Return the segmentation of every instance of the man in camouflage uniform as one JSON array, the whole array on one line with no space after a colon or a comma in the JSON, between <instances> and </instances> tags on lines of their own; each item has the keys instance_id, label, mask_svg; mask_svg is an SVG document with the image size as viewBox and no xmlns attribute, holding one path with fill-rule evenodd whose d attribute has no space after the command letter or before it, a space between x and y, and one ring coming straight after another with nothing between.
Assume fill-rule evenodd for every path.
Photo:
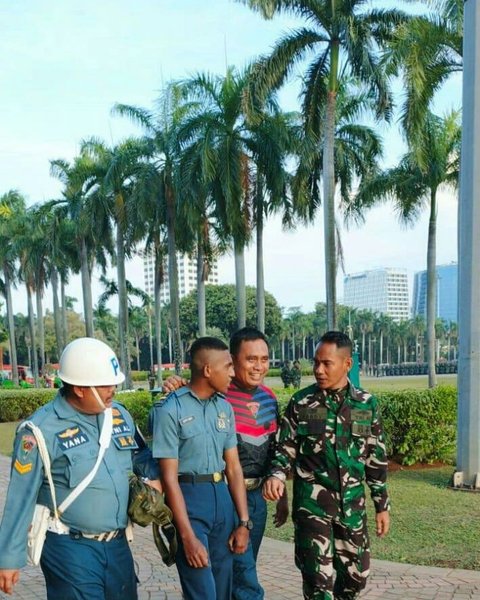
<instances>
[{"instance_id":1,"label":"man in camouflage uniform","mask_svg":"<svg viewBox=\"0 0 480 600\"><path fill-rule=\"evenodd\" d=\"M315 353L314 372L317 383L295 393L288 406L277 436L277 448L263 492L265 499L277 500L283 492L285 480L290 470L294 469L294 481L292 514L295 525L295 561L302 573L304 598L308 600L353 600L365 586L369 571L370 554L366 522L364 479L369 487L376 512L376 534L382 538L389 530L389 501L386 486L387 463L383 433L379 418L377 400L367 392L354 388L346 376L352 365L350 339L343 333L332 331L322 337ZM337 575L333 584L333 569Z\"/></svg>"},{"instance_id":2,"label":"man in camouflage uniform","mask_svg":"<svg viewBox=\"0 0 480 600\"><path fill-rule=\"evenodd\" d=\"M295 389L299 389L301 386L301 379L302 375L301 366L300 362L296 359L293 364L292 371L292 382Z\"/></svg>"},{"instance_id":3,"label":"man in camouflage uniform","mask_svg":"<svg viewBox=\"0 0 480 600\"><path fill-rule=\"evenodd\" d=\"M285 388L289 387L293 382L293 374L291 364L289 360L285 361L283 367L282 367L280 376Z\"/></svg>"}]
</instances>

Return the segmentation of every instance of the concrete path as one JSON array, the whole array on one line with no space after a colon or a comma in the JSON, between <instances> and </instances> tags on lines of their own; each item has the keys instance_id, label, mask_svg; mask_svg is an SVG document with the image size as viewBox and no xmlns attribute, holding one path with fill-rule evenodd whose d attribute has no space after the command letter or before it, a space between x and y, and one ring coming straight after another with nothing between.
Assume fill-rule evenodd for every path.
<instances>
[{"instance_id":1,"label":"concrete path","mask_svg":"<svg viewBox=\"0 0 480 600\"><path fill-rule=\"evenodd\" d=\"M480 572L463 570L416 566L373 560L372 574L367 588L361 595L362 600L480 600ZM132 550L136 561L138 576L140 580L139 600L181 600L182 596L177 574L175 567L167 568L163 566L152 540L150 528L144 529L137 527ZM266 538L263 542L259 558L259 576L266 593L266 600L301 600L301 578L293 563L293 544L271 540ZM42 573L39 568L27 567L21 572L21 579L12 597L0 593L0 598L11 598L15 600L45 600L46 596ZM9 476L10 460L0 455L0 511L2 510Z\"/></svg>"}]
</instances>

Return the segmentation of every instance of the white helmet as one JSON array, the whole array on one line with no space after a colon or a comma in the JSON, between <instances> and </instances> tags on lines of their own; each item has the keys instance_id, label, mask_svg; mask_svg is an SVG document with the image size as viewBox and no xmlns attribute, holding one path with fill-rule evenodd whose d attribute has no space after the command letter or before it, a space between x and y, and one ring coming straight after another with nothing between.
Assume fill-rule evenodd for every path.
<instances>
[{"instance_id":1,"label":"white helmet","mask_svg":"<svg viewBox=\"0 0 480 600\"><path fill-rule=\"evenodd\" d=\"M68 384L88 387L101 386L108 386L120 384L125 380L125 375L121 372L118 360L112 349L102 341L87 336L73 341L66 346L61 356L58 375L61 380Z\"/></svg>"}]
</instances>

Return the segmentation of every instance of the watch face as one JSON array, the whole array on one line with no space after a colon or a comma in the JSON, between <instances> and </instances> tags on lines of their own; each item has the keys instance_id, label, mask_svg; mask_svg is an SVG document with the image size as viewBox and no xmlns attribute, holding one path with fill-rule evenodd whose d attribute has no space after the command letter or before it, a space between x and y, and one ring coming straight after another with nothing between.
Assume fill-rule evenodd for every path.
<instances>
[{"instance_id":1,"label":"watch face","mask_svg":"<svg viewBox=\"0 0 480 600\"><path fill-rule=\"evenodd\" d=\"M242 520L240 521L240 525L246 527L249 531L253 529L253 524L252 520L248 519L250 520Z\"/></svg>"}]
</instances>

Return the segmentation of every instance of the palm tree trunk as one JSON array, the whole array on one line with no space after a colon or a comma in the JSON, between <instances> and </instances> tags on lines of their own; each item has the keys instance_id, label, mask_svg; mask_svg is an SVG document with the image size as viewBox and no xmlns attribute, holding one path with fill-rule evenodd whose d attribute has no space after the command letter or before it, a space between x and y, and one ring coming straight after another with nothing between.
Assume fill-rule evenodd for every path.
<instances>
[{"instance_id":1,"label":"palm tree trunk","mask_svg":"<svg viewBox=\"0 0 480 600\"><path fill-rule=\"evenodd\" d=\"M176 251L175 218L175 200L173 191L171 187L167 185L167 219L168 253L169 275L170 299L171 321L171 326L173 330L173 346L175 369L176 374L180 376L183 360L183 355L180 328L179 305L178 276L178 271Z\"/></svg>"},{"instance_id":2,"label":"palm tree trunk","mask_svg":"<svg viewBox=\"0 0 480 600\"><path fill-rule=\"evenodd\" d=\"M54 267L51 272L52 297L53 299L53 310L54 324L55 334L57 349L57 358L58 360L63 350L63 343L61 325L61 318L59 302L58 295L58 272Z\"/></svg>"},{"instance_id":3,"label":"palm tree trunk","mask_svg":"<svg viewBox=\"0 0 480 600\"><path fill-rule=\"evenodd\" d=\"M8 326L10 350L10 363L12 371L12 381L17 386L19 382L17 353L16 344L14 319L11 289L11 282L8 267L4 267L3 271L4 273L4 281L5 285L6 307Z\"/></svg>"},{"instance_id":4,"label":"palm tree trunk","mask_svg":"<svg viewBox=\"0 0 480 600\"><path fill-rule=\"evenodd\" d=\"M379 359L380 364L383 364L383 333L384 332L380 331L380 336L379 349L380 361Z\"/></svg>"},{"instance_id":5,"label":"palm tree trunk","mask_svg":"<svg viewBox=\"0 0 480 600\"><path fill-rule=\"evenodd\" d=\"M27 292L28 318L29 327L31 350L31 363L35 386L39 388L38 356L37 355L36 340L34 319L34 315L32 297L32 291L30 286L27 282L26 286Z\"/></svg>"},{"instance_id":6,"label":"palm tree trunk","mask_svg":"<svg viewBox=\"0 0 480 600\"><path fill-rule=\"evenodd\" d=\"M68 337L67 307L66 306L66 285L65 280L63 276L61 276L61 283L60 288L61 292L61 315L62 337L62 346L65 347L67 343Z\"/></svg>"},{"instance_id":7,"label":"palm tree trunk","mask_svg":"<svg viewBox=\"0 0 480 600\"><path fill-rule=\"evenodd\" d=\"M156 378L157 386L160 387L163 385L162 370L162 352L161 317L161 287L163 280L163 256L160 252L156 251L155 260L154 303L154 316L155 330L156 352L156 357L157 369Z\"/></svg>"},{"instance_id":8,"label":"palm tree trunk","mask_svg":"<svg viewBox=\"0 0 480 600\"><path fill-rule=\"evenodd\" d=\"M437 216L436 189L431 189L430 208L429 226L428 235L427 266L427 352L428 374L428 383L430 388L435 387L437 383L435 365L435 326L436 314L437 292L436 269L436 220Z\"/></svg>"},{"instance_id":9,"label":"palm tree trunk","mask_svg":"<svg viewBox=\"0 0 480 600\"><path fill-rule=\"evenodd\" d=\"M236 290L237 323L239 329L246 326L246 296L245 271L244 248L235 239L234 244L235 268Z\"/></svg>"},{"instance_id":10,"label":"palm tree trunk","mask_svg":"<svg viewBox=\"0 0 480 600\"><path fill-rule=\"evenodd\" d=\"M263 251L263 200L261 192L261 182L257 182L256 215L256 293L257 315L257 327L261 332L265 332L265 293L264 274Z\"/></svg>"},{"instance_id":11,"label":"palm tree trunk","mask_svg":"<svg viewBox=\"0 0 480 600\"><path fill-rule=\"evenodd\" d=\"M39 366L39 374L43 376L44 375L45 355L45 337L43 317L43 312L42 291L37 281L36 297L37 317L38 343L39 345L39 355L40 359Z\"/></svg>"},{"instance_id":12,"label":"palm tree trunk","mask_svg":"<svg viewBox=\"0 0 480 600\"><path fill-rule=\"evenodd\" d=\"M125 374L125 381L123 385L125 389L130 389L132 385L131 376L131 370L127 346L128 342L128 303L126 286L125 263L125 252L123 240L124 240L123 228L120 223L117 223L116 241L117 277L119 304L119 325L118 329L119 333L120 361Z\"/></svg>"},{"instance_id":13,"label":"palm tree trunk","mask_svg":"<svg viewBox=\"0 0 480 600\"><path fill-rule=\"evenodd\" d=\"M136 354L137 354L136 358L137 366L137 371L140 371L140 355L139 338L138 334L135 334Z\"/></svg>"},{"instance_id":14,"label":"palm tree trunk","mask_svg":"<svg viewBox=\"0 0 480 600\"><path fill-rule=\"evenodd\" d=\"M362 358L363 368L365 371L366 362L366 358L365 354L366 348L366 335L365 331L362 331Z\"/></svg>"},{"instance_id":15,"label":"palm tree trunk","mask_svg":"<svg viewBox=\"0 0 480 600\"><path fill-rule=\"evenodd\" d=\"M329 330L336 330L336 268L337 264L335 230L335 193L334 158L335 118L338 64L339 58L339 46L337 42L331 45L331 58L329 84L325 117L324 138L323 169L324 237L325 269L327 316L327 325Z\"/></svg>"},{"instance_id":16,"label":"palm tree trunk","mask_svg":"<svg viewBox=\"0 0 480 600\"><path fill-rule=\"evenodd\" d=\"M82 237L80 245L81 276L82 286L82 292L84 311L85 327L86 337L94 337L93 312L93 308L91 286L91 280L86 242ZM123 364L122 368L126 368Z\"/></svg>"},{"instance_id":17,"label":"palm tree trunk","mask_svg":"<svg viewBox=\"0 0 480 600\"><path fill-rule=\"evenodd\" d=\"M202 233L200 231L198 235L197 252L197 299L198 321L198 326L199 336L202 337L206 335L206 309L205 286L205 278L204 274L205 268L205 262L204 245Z\"/></svg>"}]
</instances>

